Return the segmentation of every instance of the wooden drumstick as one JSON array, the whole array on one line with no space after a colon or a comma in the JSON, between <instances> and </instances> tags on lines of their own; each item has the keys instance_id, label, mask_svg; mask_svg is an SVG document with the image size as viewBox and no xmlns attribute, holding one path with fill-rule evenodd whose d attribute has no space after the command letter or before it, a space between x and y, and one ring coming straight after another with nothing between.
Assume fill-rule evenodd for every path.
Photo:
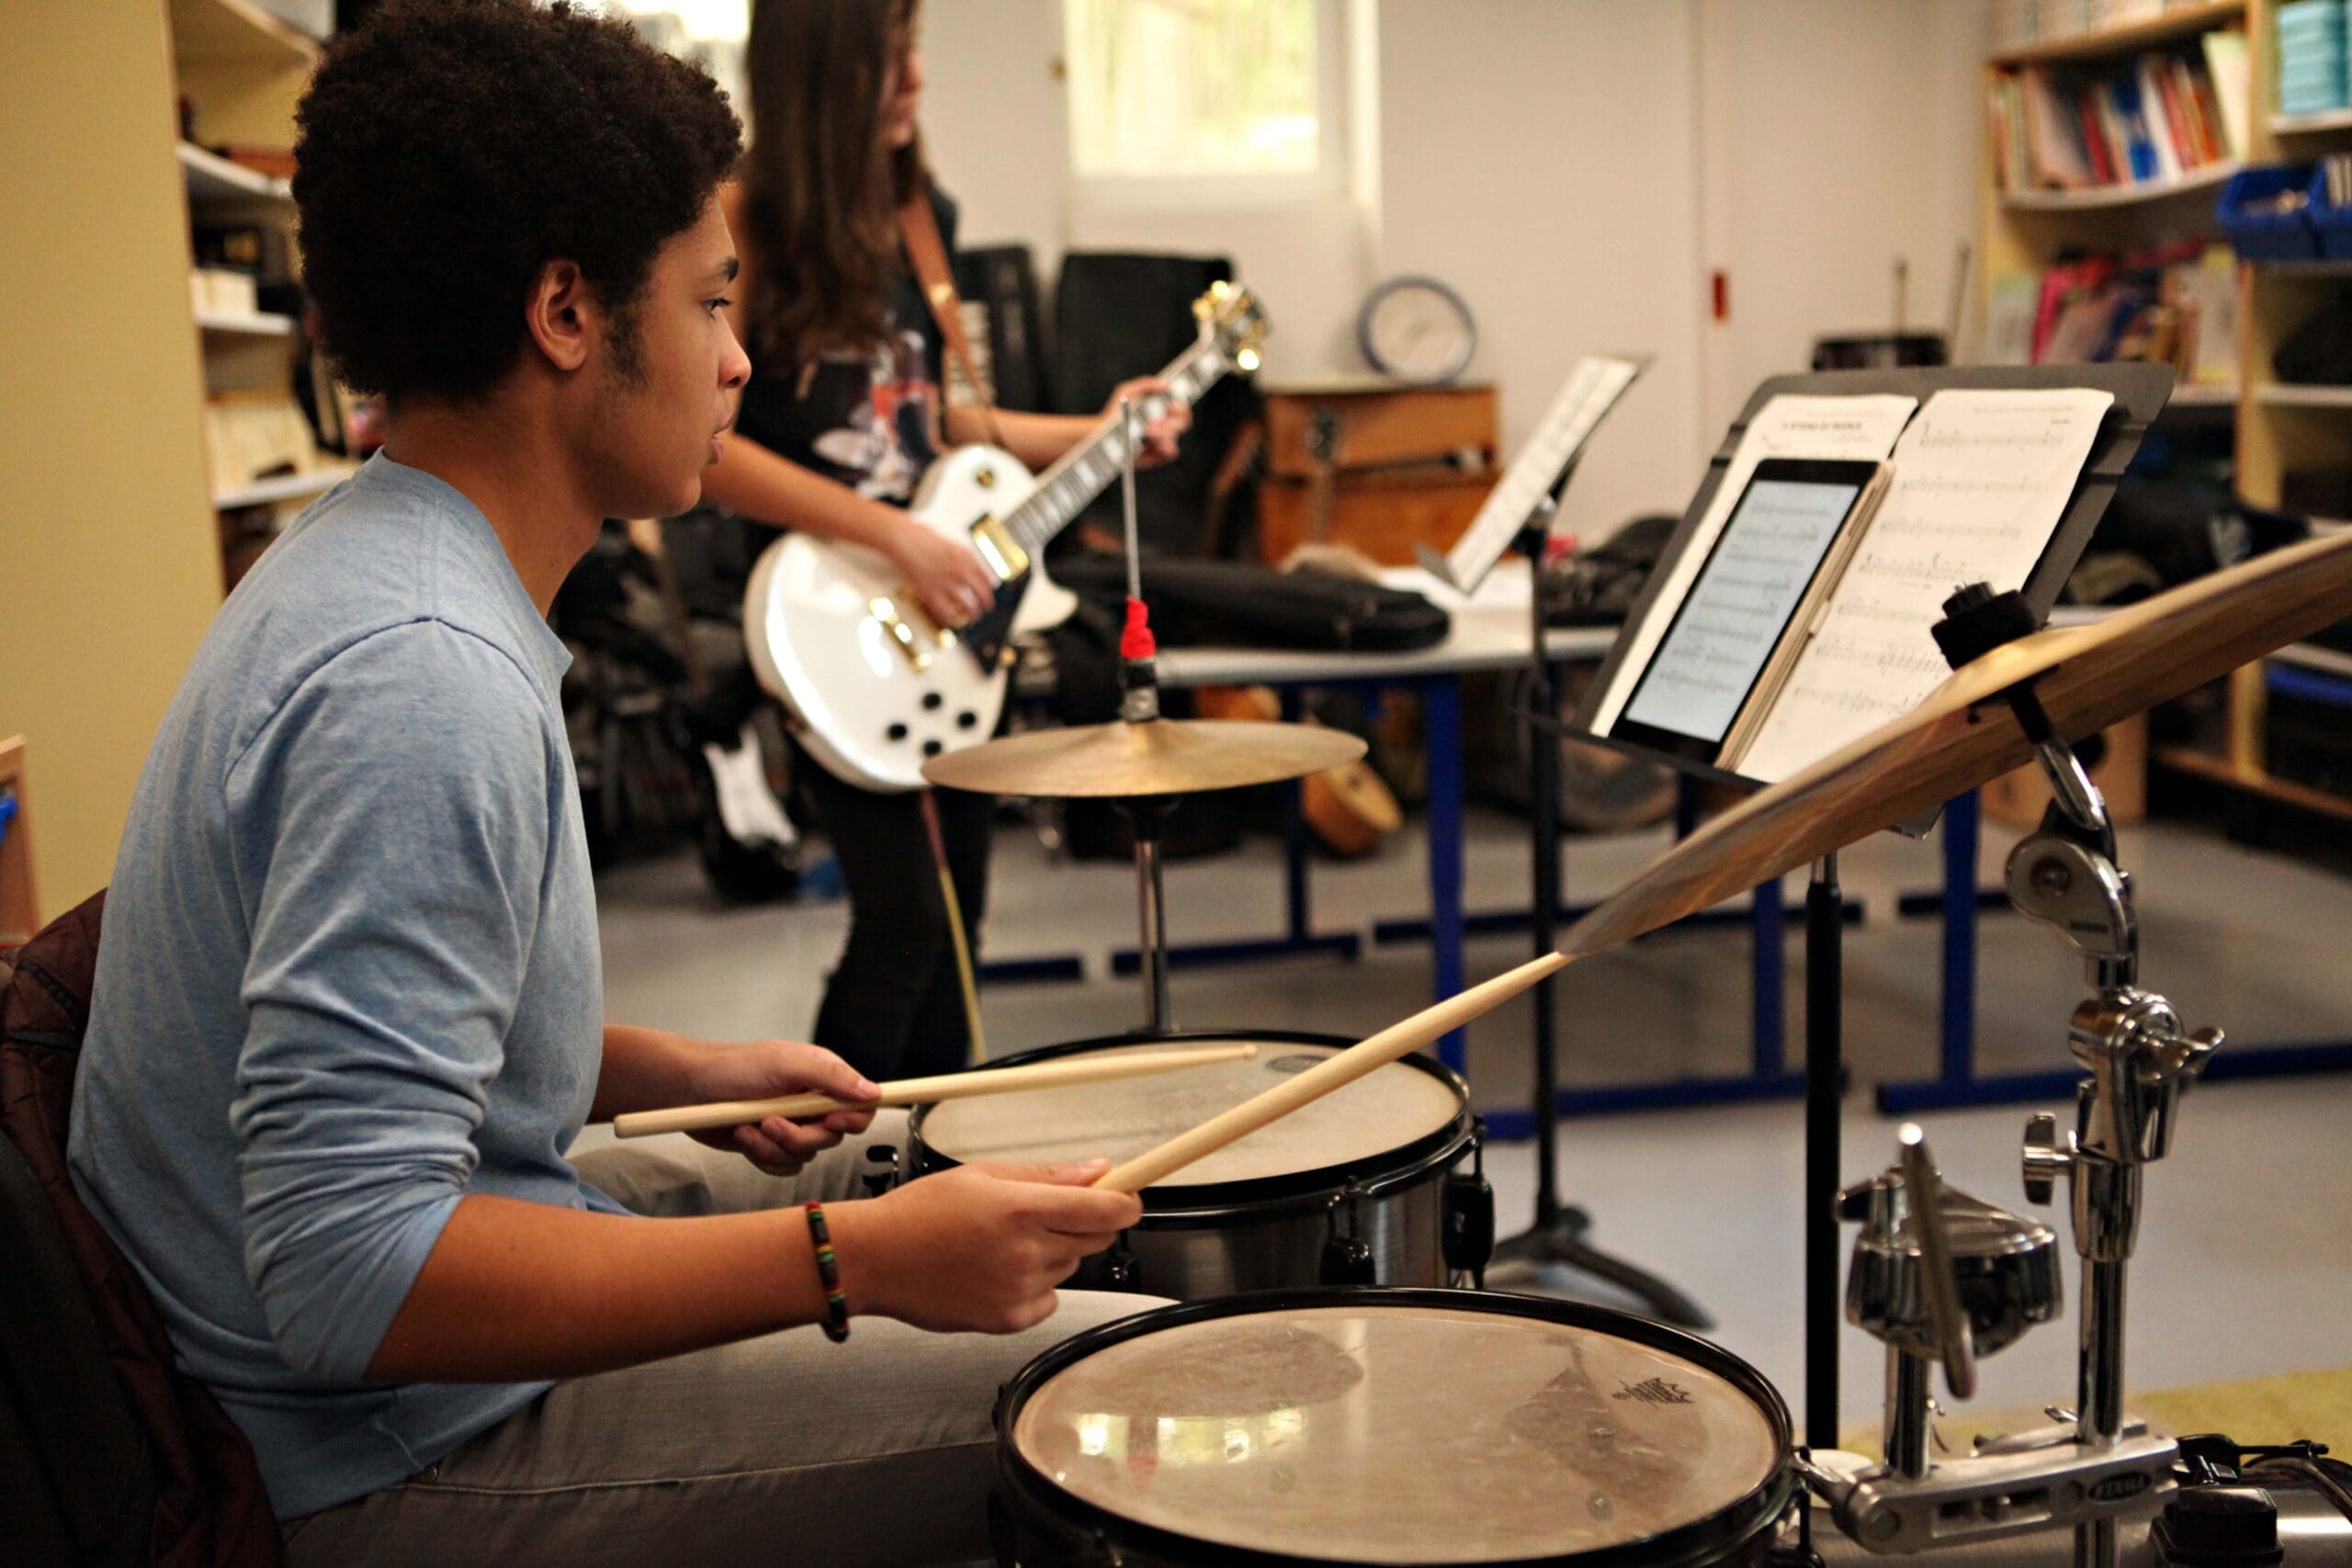
<instances>
[{"instance_id":1,"label":"wooden drumstick","mask_svg":"<svg viewBox=\"0 0 2352 1568\"><path fill-rule=\"evenodd\" d=\"M1392 1025L1287 1080L1111 1170L1092 1185L1133 1193L1476 1019L1571 962L1555 952L1529 962Z\"/></svg>"},{"instance_id":2,"label":"wooden drumstick","mask_svg":"<svg viewBox=\"0 0 2352 1568\"><path fill-rule=\"evenodd\" d=\"M881 1093L873 1101L851 1101L815 1092L763 1100L719 1102L624 1114L614 1118L615 1134L621 1138L755 1123L774 1115L803 1119L839 1111L908 1105L1148 1075L1256 1057L1259 1047L1251 1043L1160 1050L1132 1048L1080 1059L898 1080L878 1086Z\"/></svg>"}]
</instances>

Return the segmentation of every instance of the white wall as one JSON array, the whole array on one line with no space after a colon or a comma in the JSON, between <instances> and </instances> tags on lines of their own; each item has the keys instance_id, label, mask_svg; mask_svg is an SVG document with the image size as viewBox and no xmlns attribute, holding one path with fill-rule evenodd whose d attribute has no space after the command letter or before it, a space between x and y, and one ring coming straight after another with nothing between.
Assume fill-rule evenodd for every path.
<instances>
[{"instance_id":1,"label":"white wall","mask_svg":"<svg viewBox=\"0 0 2352 1568\"><path fill-rule=\"evenodd\" d=\"M1982 56L1990 49L1990 6L1971 0L1703 0L1700 25L1706 266L1729 273L1730 321L1708 326L1707 427L1721 432L1763 378L1805 367L1815 336L1893 330L1894 258L1908 258L1906 330L1947 331L1959 246L1975 240Z\"/></svg>"},{"instance_id":2,"label":"white wall","mask_svg":"<svg viewBox=\"0 0 2352 1568\"><path fill-rule=\"evenodd\" d=\"M1659 357L1597 438L1567 497L1561 526L1589 540L1642 510L1680 510L1701 462L1699 276L1694 9L1688 0L1385 0L1381 8L1383 218L1379 272L1430 272L1460 288L1479 321L1479 347L1468 374L1500 385L1507 449L1515 449L1577 356L1596 350L1645 350Z\"/></svg>"},{"instance_id":3,"label":"white wall","mask_svg":"<svg viewBox=\"0 0 2352 1568\"><path fill-rule=\"evenodd\" d=\"M1325 12L1351 21L1378 93L1369 155L1356 160L1372 198L1276 209L1113 209L1071 199L1060 82L1061 0L928 0L925 9L926 127L942 180L963 201L965 239L1030 243L1047 275L1064 248L1150 248L1232 255L1273 316L1267 372L1277 380L1354 367L1353 310L1373 280L1401 271L1430 271L1461 289L1479 319L1480 348L1469 374L1501 387L1507 448L1521 441L1576 356L1598 349L1647 350L1659 358L1600 437L1572 491L1564 525L1589 541L1642 510L1679 511L1729 417L1764 376L1804 367L1814 335L1887 323L1892 256L1909 255L1913 321L1941 325L1956 245L1973 234L1980 59L1989 29L1989 0L1350 0ZM1730 320L1710 320L1708 272L1730 273Z\"/></svg>"}]
</instances>

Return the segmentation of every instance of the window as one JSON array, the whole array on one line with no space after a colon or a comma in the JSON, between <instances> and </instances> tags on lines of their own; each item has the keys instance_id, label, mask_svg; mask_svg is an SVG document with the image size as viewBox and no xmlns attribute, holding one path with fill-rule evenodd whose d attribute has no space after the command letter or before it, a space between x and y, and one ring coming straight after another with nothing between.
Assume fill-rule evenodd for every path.
<instances>
[{"instance_id":1,"label":"window","mask_svg":"<svg viewBox=\"0 0 2352 1568\"><path fill-rule=\"evenodd\" d=\"M595 0L589 8L600 9L606 15L628 21L649 43L665 51L700 63L728 95L748 126L749 102L741 75L751 0Z\"/></svg>"},{"instance_id":2,"label":"window","mask_svg":"<svg viewBox=\"0 0 2352 1568\"><path fill-rule=\"evenodd\" d=\"M1315 175L1325 172L1326 89L1317 0L1063 0L1072 171L1083 180Z\"/></svg>"}]
</instances>

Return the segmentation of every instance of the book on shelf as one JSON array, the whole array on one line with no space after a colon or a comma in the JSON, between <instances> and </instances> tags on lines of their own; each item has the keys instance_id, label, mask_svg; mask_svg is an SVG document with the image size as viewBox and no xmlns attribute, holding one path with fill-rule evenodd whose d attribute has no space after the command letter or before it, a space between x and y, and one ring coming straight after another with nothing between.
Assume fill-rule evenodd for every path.
<instances>
[{"instance_id":1,"label":"book on shelf","mask_svg":"<svg viewBox=\"0 0 2352 1568\"><path fill-rule=\"evenodd\" d=\"M2218 85L2213 58L2184 51L2149 52L2085 70L2030 66L1996 75L1990 95L1997 179L2004 193L2086 190L2115 186L2172 182L2239 157L2245 142L2222 107L2230 96ZM2242 41L2233 67L2243 76Z\"/></svg>"},{"instance_id":2,"label":"book on shelf","mask_svg":"<svg viewBox=\"0 0 2352 1568\"><path fill-rule=\"evenodd\" d=\"M2222 142L2232 155L2242 159L2249 155L2252 135L2250 60L2245 33L2217 28L2202 35L2199 41L2207 67L2206 81L2215 102L2215 113Z\"/></svg>"},{"instance_id":3,"label":"book on shelf","mask_svg":"<svg viewBox=\"0 0 2352 1568\"><path fill-rule=\"evenodd\" d=\"M1778 396L1749 422L1707 507L1685 525L1619 643L1585 720L1593 734L1671 752L1760 783L1783 779L1912 707L1950 673L1929 631L1955 585L1983 580L2002 590L2024 586L2057 535L2115 397L2106 390L1959 389L1938 391L1923 403L1908 396ZM1881 490L1874 507L1846 492L1805 494L1804 485L1777 476L1806 468L1874 470Z\"/></svg>"},{"instance_id":4,"label":"book on shelf","mask_svg":"<svg viewBox=\"0 0 2352 1568\"><path fill-rule=\"evenodd\" d=\"M2226 245L2190 239L2124 253L2071 254L2037 272L2003 273L1991 281L1981 359L1987 364L2022 365L2143 362L2169 365L2186 385L2231 386L2236 378L2237 335L2234 258Z\"/></svg>"}]
</instances>

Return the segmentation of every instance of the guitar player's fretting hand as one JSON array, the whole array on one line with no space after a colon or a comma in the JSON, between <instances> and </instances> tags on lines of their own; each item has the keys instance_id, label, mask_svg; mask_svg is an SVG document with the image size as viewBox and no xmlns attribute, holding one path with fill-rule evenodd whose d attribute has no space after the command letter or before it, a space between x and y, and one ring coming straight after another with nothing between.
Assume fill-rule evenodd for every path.
<instances>
[{"instance_id":1,"label":"guitar player's fretting hand","mask_svg":"<svg viewBox=\"0 0 2352 1568\"><path fill-rule=\"evenodd\" d=\"M888 551L930 615L942 626L956 628L968 624L993 605L995 581L989 569L971 547L936 533L902 513L897 513Z\"/></svg>"},{"instance_id":2,"label":"guitar player's fretting hand","mask_svg":"<svg viewBox=\"0 0 2352 1568\"><path fill-rule=\"evenodd\" d=\"M1140 407L1148 398L1161 398L1159 415L1143 423L1143 445L1136 458L1138 469L1154 468L1170 461L1177 456L1180 438L1192 423L1191 409L1169 397L1169 383L1158 377L1142 377L1117 385L1105 407L1105 413L1116 416L1122 398L1131 400Z\"/></svg>"}]
</instances>

